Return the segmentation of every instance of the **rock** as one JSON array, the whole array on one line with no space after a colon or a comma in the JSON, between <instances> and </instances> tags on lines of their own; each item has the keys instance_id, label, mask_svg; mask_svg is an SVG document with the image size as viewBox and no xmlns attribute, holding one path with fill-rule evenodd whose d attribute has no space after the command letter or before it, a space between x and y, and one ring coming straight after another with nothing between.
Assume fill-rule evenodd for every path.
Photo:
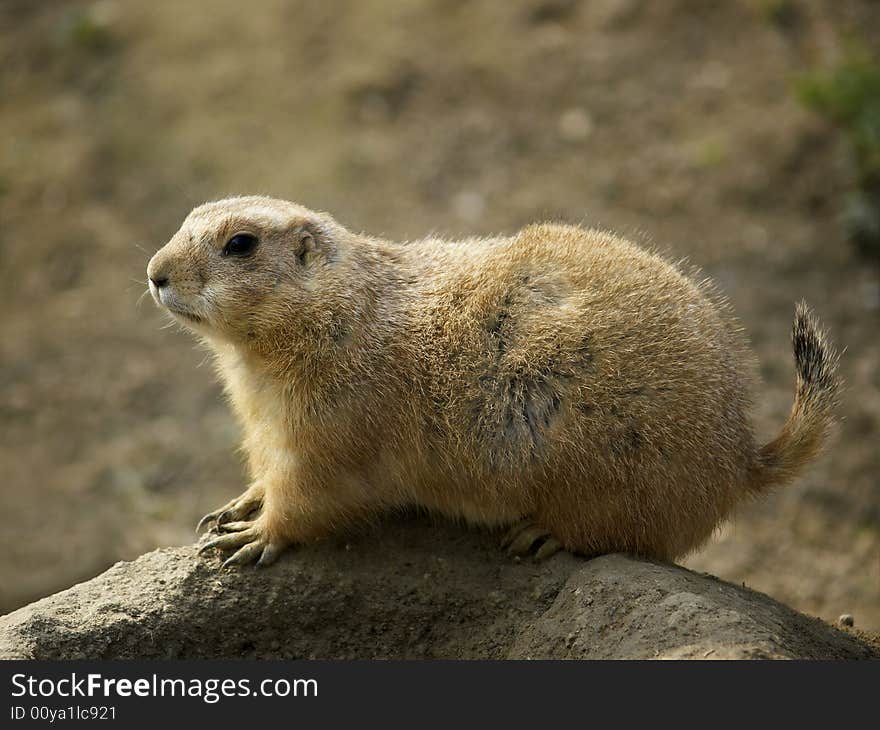
<instances>
[{"instance_id":1,"label":"rock","mask_svg":"<svg viewBox=\"0 0 880 730\"><path fill-rule=\"evenodd\" d=\"M878 653L857 637L800 614L763 595L681 568L612 555L587 560L560 553L544 563L511 560L498 547L498 536L415 520L386 526L356 540L292 550L271 568L220 570L218 556L198 556L194 546L155 550L129 563L118 563L101 575L0 618L0 658L68 659L181 658L632 658L872 658Z\"/></svg>"}]
</instances>

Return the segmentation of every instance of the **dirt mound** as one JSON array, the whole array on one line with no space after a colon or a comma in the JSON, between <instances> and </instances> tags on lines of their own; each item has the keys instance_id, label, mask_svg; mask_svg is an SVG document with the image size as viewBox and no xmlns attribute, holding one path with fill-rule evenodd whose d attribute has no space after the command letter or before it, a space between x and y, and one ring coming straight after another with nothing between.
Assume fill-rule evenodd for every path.
<instances>
[{"instance_id":1,"label":"dirt mound","mask_svg":"<svg viewBox=\"0 0 880 730\"><path fill-rule=\"evenodd\" d=\"M0 618L0 658L73 659L177 658L779 658L871 658L879 655L856 637L798 613L764 595L680 568L611 555L588 561L563 553L542 564L508 558L497 548L497 537L414 521L387 527L377 535L347 544L327 544L293 551L268 570L220 571L216 557L197 557L195 546L157 550L128 563L118 563L104 574Z\"/></svg>"}]
</instances>

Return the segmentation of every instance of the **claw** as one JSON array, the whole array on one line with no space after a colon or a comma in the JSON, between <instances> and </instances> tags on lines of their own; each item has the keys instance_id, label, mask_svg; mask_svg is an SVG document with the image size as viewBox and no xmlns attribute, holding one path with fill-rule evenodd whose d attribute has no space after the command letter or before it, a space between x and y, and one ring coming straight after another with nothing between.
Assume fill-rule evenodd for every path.
<instances>
[{"instance_id":1,"label":"claw","mask_svg":"<svg viewBox=\"0 0 880 730\"><path fill-rule=\"evenodd\" d=\"M508 549L508 554L522 556L528 554L537 541L544 541L538 548L535 554L536 560L545 560L563 548L562 544L547 530L526 519L516 524L510 528L502 540L501 546Z\"/></svg>"},{"instance_id":2,"label":"claw","mask_svg":"<svg viewBox=\"0 0 880 730\"><path fill-rule=\"evenodd\" d=\"M212 521L217 517L218 511L214 511L216 512L211 512L202 517L198 523L195 529L197 534L201 531L203 527Z\"/></svg>"},{"instance_id":3,"label":"claw","mask_svg":"<svg viewBox=\"0 0 880 730\"><path fill-rule=\"evenodd\" d=\"M205 515L199 522L196 528L197 535L208 523L215 522L214 527L218 528L231 521L242 520L260 507L262 503L262 493L252 487L248 491L216 510Z\"/></svg>"},{"instance_id":4,"label":"claw","mask_svg":"<svg viewBox=\"0 0 880 730\"><path fill-rule=\"evenodd\" d=\"M256 531L252 530L244 530L242 531L223 535L210 540L199 547L198 553L201 554L210 549L217 548L223 550L227 550L240 547L257 539L258 535Z\"/></svg>"},{"instance_id":5,"label":"claw","mask_svg":"<svg viewBox=\"0 0 880 730\"><path fill-rule=\"evenodd\" d=\"M549 531L535 525L531 525L520 532L511 543L508 549L508 554L522 556L528 554L533 544L538 540L549 536Z\"/></svg>"},{"instance_id":6,"label":"claw","mask_svg":"<svg viewBox=\"0 0 880 730\"><path fill-rule=\"evenodd\" d=\"M506 548L510 546L521 532L534 524L530 520L526 519L521 521L510 528L503 538L500 544L502 548Z\"/></svg>"},{"instance_id":7,"label":"claw","mask_svg":"<svg viewBox=\"0 0 880 730\"><path fill-rule=\"evenodd\" d=\"M247 543L230 557L224 561L222 567L225 568L238 565L245 565L253 562L263 551L263 546L260 541Z\"/></svg>"},{"instance_id":8,"label":"claw","mask_svg":"<svg viewBox=\"0 0 880 730\"><path fill-rule=\"evenodd\" d=\"M267 567L276 561L278 557L283 551L283 547L282 547L272 543L266 545L256 564L256 567Z\"/></svg>"},{"instance_id":9,"label":"claw","mask_svg":"<svg viewBox=\"0 0 880 730\"><path fill-rule=\"evenodd\" d=\"M542 561L547 559L562 549L562 545L556 538L549 536L539 548L535 555L535 560Z\"/></svg>"},{"instance_id":10,"label":"claw","mask_svg":"<svg viewBox=\"0 0 880 730\"><path fill-rule=\"evenodd\" d=\"M254 526L253 521L242 521L220 522L218 518L218 532L239 532L250 528Z\"/></svg>"}]
</instances>

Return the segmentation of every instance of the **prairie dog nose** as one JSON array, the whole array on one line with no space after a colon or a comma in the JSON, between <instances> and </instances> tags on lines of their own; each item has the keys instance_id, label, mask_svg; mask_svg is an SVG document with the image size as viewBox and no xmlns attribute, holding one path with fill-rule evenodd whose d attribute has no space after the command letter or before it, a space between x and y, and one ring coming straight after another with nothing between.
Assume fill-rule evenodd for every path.
<instances>
[{"instance_id":1,"label":"prairie dog nose","mask_svg":"<svg viewBox=\"0 0 880 730\"><path fill-rule=\"evenodd\" d=\"M169 277L167 271L167 267L162 265L161 261L158 261L158 256L154 256L150 261L147 268L147 274L150 281L158 290L168 285L169 281Z\"/></svg>"}]
</instances>

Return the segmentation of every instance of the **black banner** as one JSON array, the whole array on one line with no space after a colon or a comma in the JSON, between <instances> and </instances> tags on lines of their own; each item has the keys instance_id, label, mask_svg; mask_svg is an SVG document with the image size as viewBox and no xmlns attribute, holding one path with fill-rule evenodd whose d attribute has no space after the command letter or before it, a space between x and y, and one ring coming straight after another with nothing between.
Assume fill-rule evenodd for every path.
<instances>
[{"instance_id":1,"label":"black banner","mask_svg":"<svg viewBox=\"0 0 880 730\"><path fill-rule=\"evenodd\" d=\"M284 727L322 727L366 722L384 727L469 726L484 722L496 726L545 728L560 723L603 727L636 720L693 725L736 720L753 723L809 721L811 725L825 721L840 727L849 718L862 722L873 715L875 694L880 684L880 662L693 662L464 662L446 661L390 662L256 661L70 662L0 661L3 703L0 727L11 728L37 723L61 726L103 723L126 727L155 726L156 722L187 722L232 728L264 719L280 720Z\"/></svg>"}]
</instances>

